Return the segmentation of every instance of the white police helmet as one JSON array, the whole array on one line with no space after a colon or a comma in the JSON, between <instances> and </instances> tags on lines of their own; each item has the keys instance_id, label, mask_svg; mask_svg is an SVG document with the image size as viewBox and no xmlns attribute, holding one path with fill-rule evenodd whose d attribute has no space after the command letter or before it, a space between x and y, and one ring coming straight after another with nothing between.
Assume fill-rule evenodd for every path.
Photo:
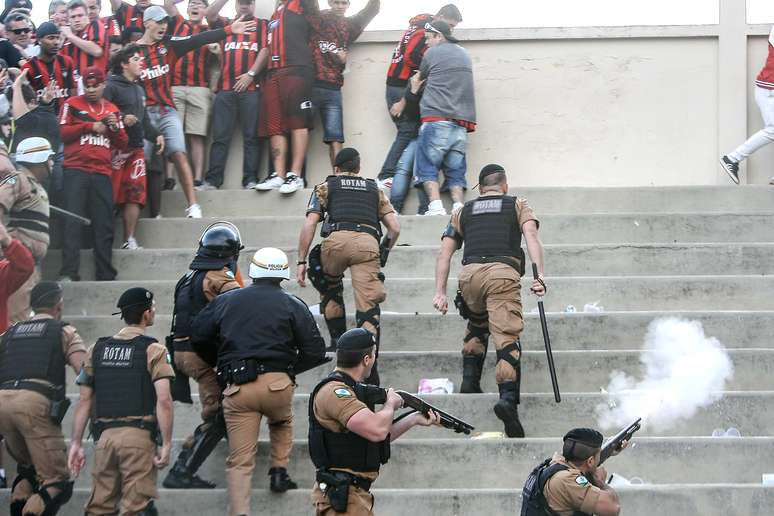
<instances>
[{"instance_id":1,"label":"white police helmet","mask_svg":"<svg viewBox=\"0 0 774 516\"><path fill-rule=\"evenodd\" d=\"M49 141L44 138L38 137L31 137L23 140L18 144L15 157L17 162L37 164L46 163L50 157L54 156L54 152Z\"/></svg>"},{"instance_id":2,"label":"white police helmet","mask_svg":"<svg viewBox=\"0 0 774 516\"><path fill-rule=\"evenodd\" d=\"M255 253L251 260L249 268L249 277L253 279L267 278L290 279L290 273L287 255L282 250L274 248L262 248Z\"/></svg>"}]
</instances>

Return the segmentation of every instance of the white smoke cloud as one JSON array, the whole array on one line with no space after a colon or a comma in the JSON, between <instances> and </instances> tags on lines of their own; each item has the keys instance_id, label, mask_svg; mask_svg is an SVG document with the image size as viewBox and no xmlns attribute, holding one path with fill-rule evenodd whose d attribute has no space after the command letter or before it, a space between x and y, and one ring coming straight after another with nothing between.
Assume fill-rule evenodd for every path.
<instances>
[{"instance_id":1,"label":"white smoke cloud","mask_svg":"<svg viewBox=\"0 0 774 516\"><path fill-rule=\"evenodd\" d=\"M640 360L643 370L644 377L638 380L620 371L613 372L607 390L610 397L609 402L598 405L596 410L600 427L604 429L616 429L625 427L641 416L651 430L657 432L671 428L679 421L692 418L699 409L705 407L720 399L726 383L733 375L733 366L724 346L714 337L706 337L701 322L674 318L655 319L649 326Z\"/></svg>"}]
</instances>

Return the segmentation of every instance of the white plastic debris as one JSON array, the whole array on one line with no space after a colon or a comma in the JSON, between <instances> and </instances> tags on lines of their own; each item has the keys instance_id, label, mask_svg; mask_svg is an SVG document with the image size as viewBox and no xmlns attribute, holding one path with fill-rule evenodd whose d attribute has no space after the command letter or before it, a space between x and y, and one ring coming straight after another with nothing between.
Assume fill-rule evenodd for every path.
<instances>
[{"instance_id":1,"label":"white plastic debris","mask_svg":"<svg viewBox=\"0 0 774 516\"><path fill-rule=\"evenodd\" d=\"M572 305L567 305L566 309L565 307L565 312L568 313L576 313L577 311L577 309Z\"/></svg>"},{"instance_id":2,"label":"white plastic debris","mask_svg":"<svg viewBox=\"0 0 774 516\"><path fill-rule=\"evenodd\" d=\"M433 379L420 379L418 393L421 394L453 394L454 385L452 381L447 378L437 378Z\"/></svg>"},{"instance_id":3,"label":"white plastic debris","mask_svg":"<svg viewBox=\"0 0 774 516\"><path fill-rule=\"evenodd\" d=\"M594 301L596 302L585 304L583 309L584 313L600 313L604 312L604 308L603 306L599 306L599 301Z\"/></svg>"},{"instance_id":4,"label":"white plastic debris","mask_svg":"<svg viewBox=\"0 0 774 516\"><path fill-rule=\"evenodd\" d=\"M762 485L768 487L774 487L774 474L762 474Z\"/></svg>"}]
</instances>

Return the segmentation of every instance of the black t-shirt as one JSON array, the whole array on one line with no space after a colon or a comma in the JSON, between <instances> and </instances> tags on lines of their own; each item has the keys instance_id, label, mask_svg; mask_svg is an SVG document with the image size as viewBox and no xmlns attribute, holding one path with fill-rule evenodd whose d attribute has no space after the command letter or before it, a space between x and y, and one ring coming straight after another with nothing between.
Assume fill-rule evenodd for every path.
<instances>
[{"instance_id":1,"label":"black t-shirt","mask_svg":"<svg viewBox=\"0 0 774 516\"><path fill-rule=\"evenodd\" d=\"M60 145L61 139L57 117L50 107L41 106L34 109L19 118L15 120L15 128L11 152L15 154L18 143L30 137L42 137L48 140L54 150L57 151Z\"/></svg>"},{"instance_id":2,"label":"black t-shirt","mask_svg":"<svg viewBox=\"0 0 774 516\"><path fill-rule=\"evenodd\" d=\"M0 58L4 59L9 67L21 67L20 61L24 58L21 53L8 39L2 38L0 41Z\"/></svg>"}]
</instances>

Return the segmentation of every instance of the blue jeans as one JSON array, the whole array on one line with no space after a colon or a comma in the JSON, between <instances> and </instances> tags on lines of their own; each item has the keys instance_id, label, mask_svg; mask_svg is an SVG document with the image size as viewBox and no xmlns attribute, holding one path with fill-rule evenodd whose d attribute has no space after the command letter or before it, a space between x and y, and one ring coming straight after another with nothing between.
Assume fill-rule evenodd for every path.
<instances>
[{"instance_id":1,"label":"blue jeans","mask_svg":"<svg viewBox=\"0 0 774 516\"><path fill-rule=\"evenodd\" d=\"M417 137L418 120L408 117L404 114L399 118L393 120L398 132L385 160L378 178L383 179L394 176L396 172L397 164L407 146ZM399 101L403 98L405 91L405 87L391 86L386 86L386 94L385 99L389 110L393 104Z\"/></svg>"},{"instance_id":2,"label":"blue jeans","mask_svg":"<svg viewBox=\"0 0 774 516\"><path fill-rule=\"evenodd\" d=\"M398 214L402 213L405 200L413 183L415 158L418 143L415 138L407 146L398 162L394 177L390 195L390 201ZM417 188L420 204L417 214L423 214L427 209L429 201L426 194L422 188Z\"/></svg>"},{"instance_id":3,"label":"blue jeans","mask_svg":"<svg viewBox=\"0 0 774 516\"><path fill-rule=\"evenodd\" d=\"M209 168L206 174L206 181L210 184L220 188L224 181L224 174L232 137L239 121L243 136L243 163L242 186L258 180L258 168L261 157L261 143L258 137L258 132L260 97L261 93L257 91L246 91L242 92L228 91L222 91L216 94L214 103L212 129L213 138L210 154Z\"/></svg>"},{"instance_id":4,"label":"blue jeans","mask_svg":"<svg viewBox=\"0 0 774 516\"><path fill-rule=\"evenodd\" d=\"M325 144L335 142L344 143L342 94L340 89L336 90L322 87L314 87L312 93L313 103L320 117L324 132L323 140Z\"/></svg>"},{"instance_id":5,"label":"blue jeans","mask_svg":"<svg viewBox=\"0 0 774 516\"><path fill-rule=\"evenodd\" d=\"M444 189L455 187L466 188L466 152L467 130L456 123L445 121L423 123L420 129L416 157L415 171L416 183L421 184L427 181L439 182L439 171L443 169L445 178Z\"/></svg>"}]
</instances>

